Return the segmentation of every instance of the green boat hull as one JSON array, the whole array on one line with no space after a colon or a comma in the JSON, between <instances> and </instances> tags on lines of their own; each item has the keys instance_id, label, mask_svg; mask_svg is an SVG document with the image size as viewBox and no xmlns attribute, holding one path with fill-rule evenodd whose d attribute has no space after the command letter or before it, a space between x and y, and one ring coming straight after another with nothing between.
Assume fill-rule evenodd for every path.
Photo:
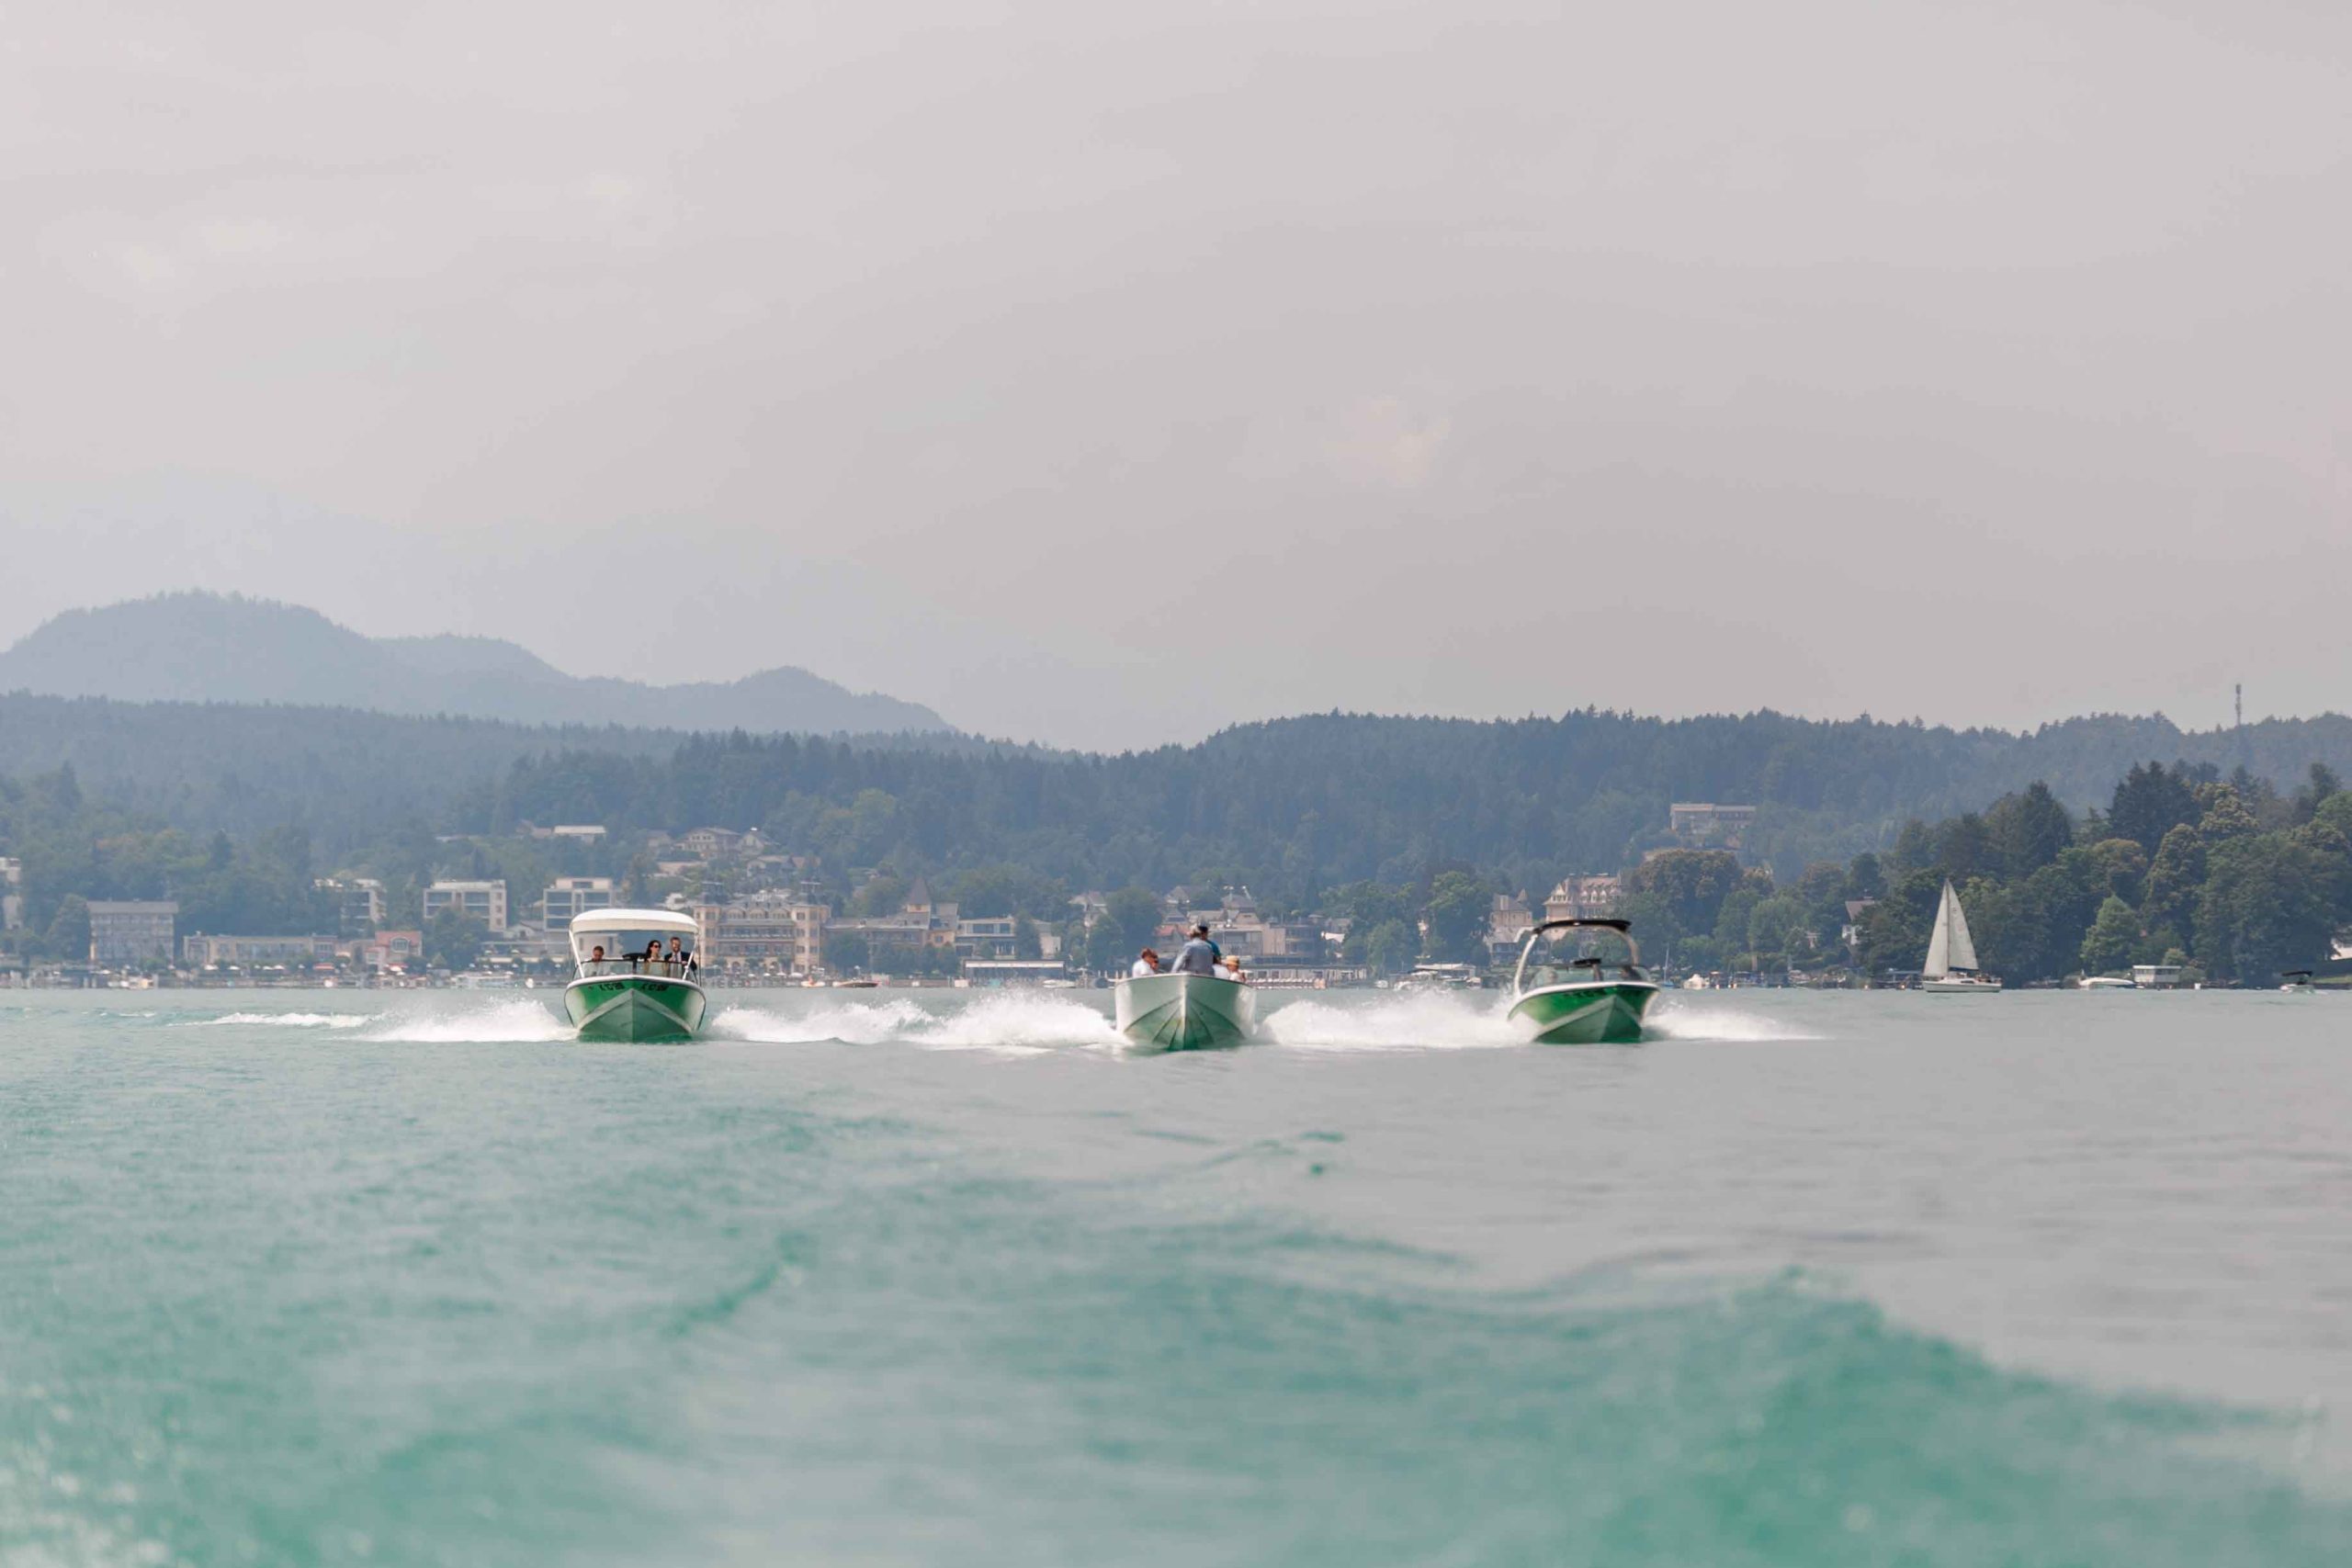
<instances>
[{"instance_id":1,"label":"green boat hull","mask_svg":"<svg viewBox=\"0 0 2352 1568\"><path fill-rule=\"evenodd\" d=\"M699 1032L707 1002L700 987L688 981L629 976L618 976L576 980L565 990L565 1010L582 1041L615 1043L657 1043L690 1040Z\"/></svg>"},{"instance_id":2,"label":"green boat hull","mask_svg":"<svg viewBox=\"0 0 2352 1568\"><path fill-rule=\"evenodd\" d=\"M1255 992L1246 984L1205 976L1167 974L1120 980L1114 987L1114 1012L1117 1031L1131 1044L1146 1050L1167 1051L1210 1049L1238 1043L1255 1034Z\"/></svg>"},{"instance_id":3,"label":"green boat hull","mask_svg":"<svg viewBox=\"0 0 2352 1568\"><path fill-rule=\"evenodd\" d=\"M1609 981L1550 987L1527 993L1514 1000L1509 1015L1538 1043L1557 1044L1630 1043L1641 1041L1646 1010L1657 994L1657 986L1649 982Z\"/></svg>"}]
</instances>

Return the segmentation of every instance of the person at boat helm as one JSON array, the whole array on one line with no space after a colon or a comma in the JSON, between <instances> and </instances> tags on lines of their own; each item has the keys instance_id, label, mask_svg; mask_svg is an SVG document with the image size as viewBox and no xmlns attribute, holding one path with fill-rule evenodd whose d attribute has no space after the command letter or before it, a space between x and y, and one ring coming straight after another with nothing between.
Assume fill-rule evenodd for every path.
<instances>
[{"instance_id":1,"label":"person at boat helm","mask_svg":"<svg viewBox=\"0 0 2352 1568\"><path fill-rule=\"evenodd\" d=\"M1171 973L1216 976L1218 973L1217 965L1218 954L1216 946L1209 939L1205 924L1193 927L1190 936L1170 966Z\"/></svg>"},{"instance_id":2,"label":"person at boat helm","mask_svg":"<svg viewBox=\"0 0 2352 1568\"><path fill-rule=\"evenodd\" d=\"M677 972L683 975L689 968L691 962L690 956L683 949L681 937L674 935L670 940L670 945L666 957L668 963Z\"/></svg>"},{"instance_id":3,"label":"person at boat helm","mask_svg":"<svg viewBox=\"0 0 2352 1568\"><path fill-rule=\"evenodd\" d=\"M1138 977L1163 973L1161 959L1155 950L1147 946L1141 950L1130 971L1131 977Z\"/></svg>"},{"instance_id":4,"label":"person at boat helm","mask_svg":"<svg viewBox=\"0 0 2352 1568\"><path fill-rule=\"evenodd\" d=\"M589 960L593 964L600 964L604 962L605 957L605 947L601 944L594 944Z\"/></svg>"}]
</instances>

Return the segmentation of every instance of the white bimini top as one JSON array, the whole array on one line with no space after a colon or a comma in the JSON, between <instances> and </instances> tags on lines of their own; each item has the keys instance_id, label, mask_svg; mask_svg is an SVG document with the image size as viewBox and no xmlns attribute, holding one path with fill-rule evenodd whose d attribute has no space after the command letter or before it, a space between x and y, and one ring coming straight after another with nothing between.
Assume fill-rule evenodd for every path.
<instances>
[{"instance_id":1,"label":"white bimini top","mask_svg":"<svg viewBox=\"0 0 2352 1568\"><path fill-rule=\"evenodd\" d=\"M574 931L610 932L619 931L657 931L683 935L698 935L700 926L692 917L669 910L605 908L583 912L573 917L569 929Z\"/></svg>"},{"instance_id":2,"label":"white bimini top","mask_svg":"<svg viewBox=\"0 0 2352 1568\"><path fill-rule=\"evenodd\" d=\"M649 938L675 936L684 937L689 953L699 947L700 931L698 922L692 917L665 909L640 909L606 908L583 912L572 918L569 929L571 948L576 964L586 964L588 953L601 939L617 937L628 939L621 942L605 942L609 963L626 959L631 947L640 952Z\"/></svg>"}]
</instances>

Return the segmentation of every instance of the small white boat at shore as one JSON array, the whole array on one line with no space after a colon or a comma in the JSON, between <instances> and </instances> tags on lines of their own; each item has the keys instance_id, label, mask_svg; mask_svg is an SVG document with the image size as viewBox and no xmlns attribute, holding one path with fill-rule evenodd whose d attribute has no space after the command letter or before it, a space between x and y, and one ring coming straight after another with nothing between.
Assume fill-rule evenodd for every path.
<instances>
[{"instance_id":1,"label":"small white boat at shore","mask_svg":"<svg viewBox=\"0 0 2352 1568\"><path fill-rule=\"evenodd\" d=\"M1484 976L1472 965L1465 963L1432 963L1419 964L1409 973L1396 981L1392 988L1402 992L1444 992L1484 987Z\"/></svg>"}]
</instances>

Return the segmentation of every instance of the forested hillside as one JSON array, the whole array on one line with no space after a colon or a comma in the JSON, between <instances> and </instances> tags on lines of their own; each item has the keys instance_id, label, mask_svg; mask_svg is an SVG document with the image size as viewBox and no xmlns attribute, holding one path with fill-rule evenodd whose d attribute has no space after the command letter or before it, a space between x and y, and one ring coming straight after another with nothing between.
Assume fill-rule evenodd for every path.
<instances>
[{"instance_id":1,"label":"forested hillside","mask_svg":"<svg viewBox=\"0 0 2352 1568\"><path fill-rule=\"evenodd\" d=\"M0 777L29 778L70 764L93 795L191 831L247 835L298 822L330 853L366 844L395 824L438 825L463 796L503 777L516 759L551 753L669 757L688 738L680 732L612 725L538 727L463 717L414 717L340 708L215 703L121 703L103 699L36 696L0 694ZM952 735L855 737L860 749L885 752L899 747L981 751L984 743Z\"/></svg>"},{"instance_id":2,"label":"forested hillside","mask_svg":"<svg viewBox=\"0 0 2352 1568\"><path fill-rule=\"evenodd\" d=\"M31 777L70 765L91 795L191 831L252 835L299 821L333 849L361 843L403 823L437 823L466 789L501 776L517 758L553 749L590 750L611 755L667 755L684 739L673 733L617 728L537 728L462 718L413 718L341 709L225 704L135 703L0 694L0 776Z\"/></svg>"},{"instance_id":3,"label":"forested hillside","mask_svg":"<svg viewBox=\"0 0 2352 1568\"><path fill-rule=\"evenodd\" d=\"M1666 840L1667 807L1677 799L1758 804L1764 808L1747 854L1792 877L1808 863L1887 845L1906 819L1953 817L2045 777L2066 807L2100 807L2133 760L2177 760L2295 778L2315 761L2352 771L2352 727L2338 719L2261 727L2241 738L2186 735L2159 720L2088 719L2023 737L1858 721L1821 724L1767 714L1669 722L1588 710L1555 718L1491 723L1329 715L1240 727L1195 746L1109 758L1006 751L945 756L797 740L695 738L666 757L571 754L520 761L497 785L469 792L457 818L469 830L494 831L512 819L583 818L677 829L706 822L767 829L771 838L851 863L934 867L1009 862L1086 886L1241 879L1283 902L1307 902L1328 886L1366 878L1400 883L1443 863L1475 866L1514 886L1541 887L1568 871L1613 870Z\"/></svg>"},{"instance_id":4,"label":"forested hillside","mask_svg":"<svg viewBox=\"0 0 2352 1568\"><path fill-rule=\"evenodd\" d=\"M1022 863L1087 886L1229 876L1306 897L1313 888L1367 876L1401 880L1433 863L1473 864L1529 887L1566 871L1611 870L1663 840L1668 805L1678 799L1758 804L1763 809L1747 853L1792 876L1808 863L1885 846L1906 819L1952 818L2042 779L2071 810L2103 806L2120 775L2151 758L2293 780L2315 761L2352 774L2352 723L2336 716L2186 734L2160 718L2085 717L2024 736L1859 720L1824 724L1768 713L1670 721L1597 711L1498 723L1323 714L1239 727L1195 745L1107 758L945 739L696 737L618 727L532 728L484 721L248 705L125 703L0 696L0 776L31 777L70 763L93 796L192 832L248 836L299 824L322 855L345 856L395 829L501 832L518 820L603 822L617 829L764 826L776 840L854 864Z\"/></svg>"}]
</instances>

